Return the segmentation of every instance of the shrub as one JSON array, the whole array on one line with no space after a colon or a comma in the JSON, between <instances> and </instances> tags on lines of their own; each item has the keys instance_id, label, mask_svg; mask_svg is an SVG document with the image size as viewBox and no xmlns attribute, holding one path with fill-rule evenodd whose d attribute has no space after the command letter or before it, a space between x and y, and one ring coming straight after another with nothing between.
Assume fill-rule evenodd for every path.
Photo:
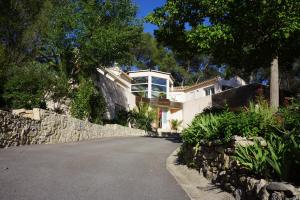
<instances>
[{"instance_id":1,"label":"shrub","mask_svg":"<svg viewBox=\"0 0 300 200\"><path fill-rule=\"evenodd\" d=\"M129 114L129 122L131 123L133 127L145 130L145 131L149 131L152 129L151 125L155 118L156 114L154 110L148 104L141 102L143 103L138 104L137 107L132 110Z\"/></svg>"},{"instance_id":2,"label":"shrub","mask_svg":"<svg viewBox=\"0 0 300 200\"><path fill-rule=\"evenodd\" d=\"M206 140L206 141L218 138L218 134L220 126L220 116L211 114L206 114L208 115L200 115L196 116L189 127L183 130L182 139L183 137L184 142L195 145L199 143L202 140Z\"/></svg>"},{"instance_id":3,"label":"shrub","mask_svg":"<svg viewBox=\"0 0 300 200\"><path fill-rule=\"evenodd\" d=\"M94 86L92 81L90 80L86 80L82 79L80 82L78 89L75 94L74 98L71 104L71 115L76 118L84 120L88 119L90 121L94 123L102 123L103 117L103 115L106 111L106 104L104 99L102 95Z\"/></svg>"},{"instance_id":4,"label":"shrub","mask_svg":"<svg viewBox=\"0 0 300 200\"><path fill-rule=\"evenodd\" d=\"M178 130L180 127L183 121L181 120L176 119L172 119L171 122L171 126L172 130L174 130L178 131Z\"/></svg>"},{"instance_id":5,"label":"shrub","mask_svg":"<svg viewBox=\"0 0 300 200\"><path fill-rule=\"evenodd\" d=\"M35 107L41 108L45 108L45 102L44 97L46 93L50 90L51 80L54 74L51 73L46 64L42 64L34 62L26 63L21 67L16 66L12 66L7 73L7 80L4 86L4 99L7 105L11 108L24 108L31 109Z\"/></svg>"},{"instance_id":6,"label":"shrub","mask_svg":"<svg viewBox=\"0 0 300 200\"><path fill-rule=\"evenodd\" d=\"M247 137L259 136L264 138L268 145L264 147L257 142L252 146L242 147L238 147L236 153L235 158L241 165L252 173L266 178L294 182L300 184L300 179L298 173L300 170L300 106L299 102L295 102L291 105L285 108L281 108L277 113L270 107L266 101L259 99L258 104L250 103L249 107L237 112L231 112L227 110L213 114L201 114L195 117L191 124L188 128L184 129L182 137L184 142L183 147L193 146L196 152L201 142L207 142L212 140L219 139L223 142L229 142L233 135L237 135ZM182 148L181 156L186 156L186 148ZM185 163L193 163L192 159L188 162L185 158Z\"/></svg>"}]
</instances>

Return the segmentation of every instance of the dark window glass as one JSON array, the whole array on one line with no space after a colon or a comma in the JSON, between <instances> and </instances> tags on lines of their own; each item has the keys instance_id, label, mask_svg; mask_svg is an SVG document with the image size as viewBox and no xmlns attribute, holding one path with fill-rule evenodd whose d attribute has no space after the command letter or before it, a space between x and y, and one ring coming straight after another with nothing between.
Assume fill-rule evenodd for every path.
<instances>
[{"instance_id":1,"label":"dark window glass","mask_svg":"<svg viewBox=\"0 0 300 200\"><path fill-rule=\"evenodd\" d=\"M157 84L166 86L167 84L167 80L162 78L154 77L152 77L152 84Z\"/></svg>"},{"instance_id":2,"label":"dark window glass","mask_svg":"<svg viewBox=\"0 0 300 200\"><path fill-rule=\"evenodd\" d=\"M208 96L215 94L215 90L214 87L210 87L210 88L203 89L205 90L205 95Z\"/></svg>"},{"instance_id":3,"label":"dark window glass","mask_svg":"<svg viewBox=\"0 0 300 200\"><path fill-rule=\"evenodd\" d=\"M167 98L166 93L162 92L158 92L152 91L151 97L154 98L166 98L166 96Z\"/></svg>"},{"instance_id":4,"label":"dark window glass","mask_svg":"<svg viewBox=\"0 0 300 200\"><path fill-rule=\"evenodd\" d=\"M152 84L152 91L164 92L168 91L167 90L165 86L156 85Z\"/></svg>"},{"instance_id":5,"label":"dark window glass","mask_svg":"<svg viewBox=\"0 0 300 200\"><path fill-rule=\"evenodd\" d=\"M132 80L132 84L147 83L148 83L148 77L146 76L144 77L133 77Z\"/></svg>"},{"instance_id":6,"label":"dark window glass","mask_svg":"<svg viewBox=\"0 0 300 200\"><path fill-rule=\"evenodd\" d=\"M148 91L142 91L138 92L133 92L131 93L137 96L146 97L147 99L148 95Z\"/></svg>"},{"instance_id":7,"label":"dark window glass","mask_svg":"<svg viewBox=\"0 0 300 200\"><path fill-rule=\"evenodd\" d=\"M132 91L141 91L148 90L148 85L146 84L138 84L136 85L132 85L131 88Z\"/></svg>"}]
</instances>

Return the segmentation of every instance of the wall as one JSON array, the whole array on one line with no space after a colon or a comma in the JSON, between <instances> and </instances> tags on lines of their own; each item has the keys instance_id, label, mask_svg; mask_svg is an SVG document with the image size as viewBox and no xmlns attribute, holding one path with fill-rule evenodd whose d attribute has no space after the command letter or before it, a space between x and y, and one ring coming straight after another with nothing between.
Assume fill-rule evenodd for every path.
<instances>
[{"instance_id":1,"label":"wall","mask_svg":"<svg viewBox=\"0 0 300 200\"><path fill-rule=\"evenodd\" d=\"M212 104L212 96L206 96L194 100L188 101L183 103L183 127L185 127L192 122L193 118L198 114L202 112L205 108L210 107Z\"/></svg>"},{"instance_id":2,"label":"wall","mask_svg":"<svg viewBox=\"0 0 300 200\"><path fill-rule=\"evenodd\" d=\"M52 144L85 140L105 137L124 136L144 136L146 135L145 131L137 129L133 129L115 124L102 126L88 122L58 114L45 110L35 109L35 119L38 111L40 121L15 115L11 113L0 110L0 147L5 147L29 144Z\"/></svg>"},{"instance_id":3,"label":"wall","mask_svg":"<svg viewBox=\"0 0 300 200\"><path fill-rule=\"evenodd\" d=\"M114 119L116 114L116 110L120 108L122 108L128 110L132 109L136 106L135 97L130 91L130 88L126 88L124 85L123 87L105 76L105 74L98 73L98 75L96 78L96 84L98 88L100 88L105 99L107 104L107 112L105 117L108 119Z\"/></svg>"},{"instance_id":4,"label":"wall","mask_svg":"<svg viewBox=\"0 0 300 200\"><path fill-rule=\"evenodd\" d=\"M248 140L242 137L234 136L231 144L225 145L220 143L220 141L213 141L209 143L202 143L196 155L193 146L185 145L181 154L180 159L185 161L187 163L191 163L193 160L193 166L204 174L202 175L223 189L234 194L235 199L252 200L287 200L291 199L295 200L300 199L300 189L293 186L293 185L283 182L269 182L263 179L259 179L258 177L250 176L248 171L240 167L233 157L235 153L235 150L238 145L246 146L254 144L253 140ZM261 145L266 145L266 142L260 137Z\"/></svg>"}]
</instances>

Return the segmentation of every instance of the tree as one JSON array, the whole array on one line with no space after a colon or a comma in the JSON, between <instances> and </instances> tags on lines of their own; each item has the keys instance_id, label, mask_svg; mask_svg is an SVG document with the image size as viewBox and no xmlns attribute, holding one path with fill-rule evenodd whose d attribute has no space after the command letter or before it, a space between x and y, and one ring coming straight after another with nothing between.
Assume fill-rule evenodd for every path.
<instances>
[{"instance_id":1,"label":"tree","mask_svg":"<svg viewBox=\"0 0 300 200\"><path fill-rule=\"evenodd\" d=\"M88 80L82 79L77 90L75 94L75 96L71 104L71 115L76 118L84 120L88 120L94 123L102 123L103 118L104 114L106 111L106 104L104 99L100 91L97 90L94 86L92 81Z\"/></svg>"},{"instance_id":2,"label":"tree","mask_svg":"<svg viewBox=\"0 0 300 200\"><path fill-rule=\"evenodd\" d=\"M7 105L11 108L24 108L31 109L36 107L41 108L45 108L45 95L49 92L53 91L53 86L56 81L55 74L48 70L47 64L41 64L36 62L32 62L20 67L18 66L12 66L7 73L8 77L4 85L4 92L3 96Z\"/></svg>"},{"instance_id":3,"label":"tree","mask_svg":"<svg viewBox=\"0 0 300 200\"><path fill-rule=\"evenodd\" d=\"M162 46L152 35L145 33L142 36L141 42L136 45L132 50L132 54L134 55L134 60L133 65L137 66L141 69L154 69L163 71L171 73L175 80L175 85L185 85L194 84L204 79L210 78L213 76L219 75L218 70L211 65L211 59L207 56L202 56L194 54L186 55L188 54L178 52L175 54L172 50Z\"/></svg>"},{"instance_id":4,"label":"tree","mask_svg":"<svg viewBox=\"0 0 300 200\"><path fill-rule=\"evenodd\" d=\"M227 64L231 67L243 72L252 71L259 68L269 67L272 62L271 79L271 102L274 107L278 107L278 90L279 90L277 77L278 67L277 63L281 61L281 56L285 56L287 50L296 38L299 38L300 24L300 2L296 0L260 1L237 0L225 1L216 1L210 0L204 1L186 0L188 1L172 0L168 0L163 7L155 9L153 13L148 16L149 21L159 26L159 30L155 31L155 35L163 40L172 47L178 49L193 49L199 52L205 52L212 55L218 62ZM175 38L181 38L186 48L177 42ZM289 60L294 60L295 56Z\"/></svg>"}]
</instances>

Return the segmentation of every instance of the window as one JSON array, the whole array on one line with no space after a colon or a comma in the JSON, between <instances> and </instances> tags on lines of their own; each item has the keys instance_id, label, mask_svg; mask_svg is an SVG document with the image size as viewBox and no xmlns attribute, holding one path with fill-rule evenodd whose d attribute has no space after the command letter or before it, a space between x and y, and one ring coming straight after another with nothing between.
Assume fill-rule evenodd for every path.
<instances>
[{"instance_id":1,"label":"window","mask_svg":"<svg viewBox=\"0 0 300 200\"><path fill-rule=\"evenodd\" d=\"M148 84L134 84L136 85L132 85L131 88L132 91L143 91L148 90Z\"/></svg>"},{"instance_id":2,"label":"window","mask_svg":"<svg viewBox=\"0 0 300 200\"><path fill-rule=\"evenodd\" d=\"M144 76L146 77L133 77L132 80L132 84L138 84L143 83L147 84L148 82L148 76Z\"/></svg>"},{"instance_id":3,"label":"window","mask_svg":"<svg viewBox=\"0 0 300 200\"><path fill-rule=\"evenodd\" d=\"M131 92L135 95L137 96L148 97L148 76L143 76L145 77L133 77L132 79Z\"/></svg>"},{"instance_id":4,"label":"window","mask_svg":"<svg viewBox=\"0 0 300 200\"><path fill-rule=\"evenodd\" d=\"M166 98L167 96L167 80L162 78L156 77L152 77L152 82L151 89L152 87L151 96L153 98Z\"/></svg>"},{"instance_id":5,"label":"window","mask_svg":"<svg viewBox=\"0 0 300 200\"><path fill-rule=\"evenodd\" d=\"M162 85L166 86L167 84L167 80L165 79L156 77L152 77L152 84Z\"/></svg>"},{"instance_id":6,"label":"window","mask_svg":"<svg viewBox=\"0 0 300 200\"><path fill-rule=\"evenodd\" d=\"M204 89L205 93L205 96L209 96L215 94L215 90L214 87L209 87Z\"/></svg>"}]
</instances>

